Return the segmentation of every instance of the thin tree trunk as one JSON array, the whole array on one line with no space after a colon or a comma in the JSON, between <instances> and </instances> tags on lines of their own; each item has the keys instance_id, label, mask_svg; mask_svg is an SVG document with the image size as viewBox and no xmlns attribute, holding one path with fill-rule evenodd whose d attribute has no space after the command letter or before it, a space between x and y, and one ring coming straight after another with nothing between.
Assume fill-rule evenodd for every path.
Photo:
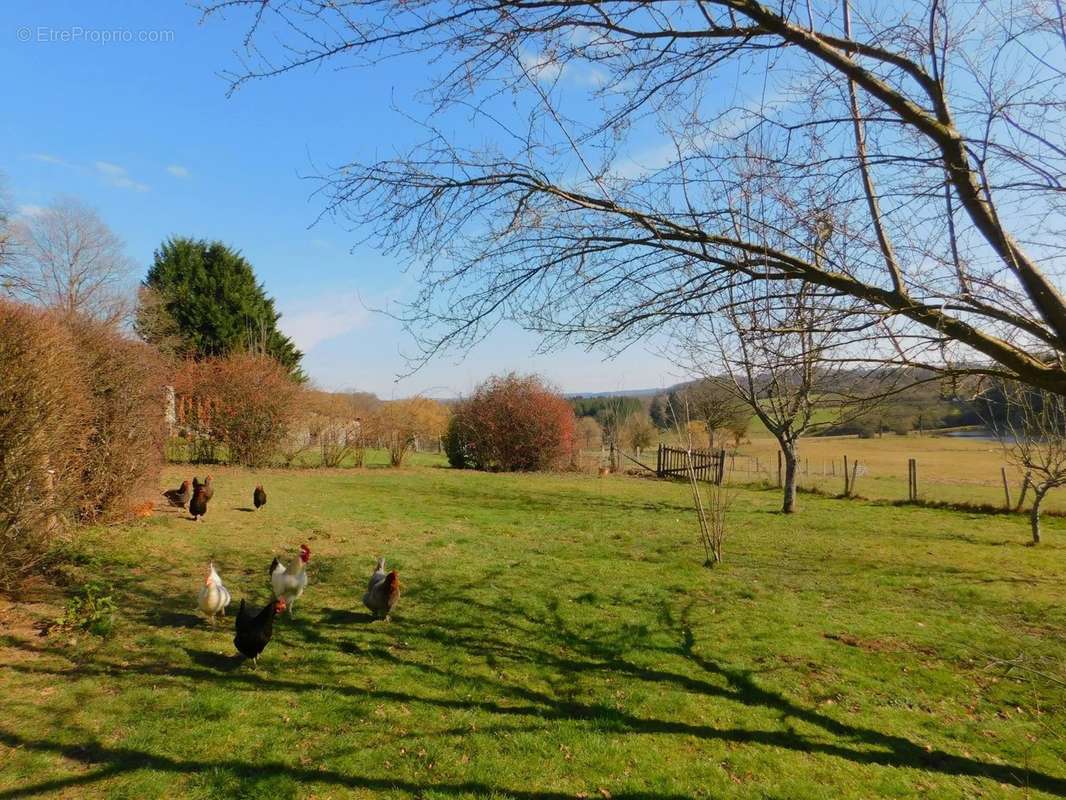
<instances>
[{"instance_id":1,"label":"thin tree trunk","mask_svg":"<svg viewBox=\"0 0 1066 800\"><path fill-rule=\"evenodd\" d=\"M782 512L787 514L796 512L796 485L798 469L798 461L794 445L790 443L782 443L782 451L785 463L783 489L783 497Z\"/></svg>"},{"instance_id":2,"label":"thin tree trunk","mask_svg":"<svg viewBox=\"0 0 1066 800\"><path fill-rule=\"evenodd\" d=\"M1047 489L1040 487L1035 487L1034 501L1030 513L1030 520L1032 535L1032 541L1034 545L1041 543L1040 517L1040 509L1042 501L1046 493Z\"/></svg>"}]
</instances>

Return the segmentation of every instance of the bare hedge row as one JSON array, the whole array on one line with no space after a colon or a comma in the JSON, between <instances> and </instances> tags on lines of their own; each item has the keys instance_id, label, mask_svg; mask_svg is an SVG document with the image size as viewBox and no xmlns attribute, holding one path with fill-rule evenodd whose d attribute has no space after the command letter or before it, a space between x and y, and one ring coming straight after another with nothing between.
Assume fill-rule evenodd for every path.
<instances>
[{"instance_id":1,"label":"bare hedge row","mask_svg":"<svg viewBox=\"0 0 1066 800\"><path fill-rule=\"evenodd\" d=\"M0 301L0 589L6 588L44 561L52 539L71 524L106 520L125 515L158 479L164 434L164 369L154 349L126 338L112 328L98 323L70 318L7 301Z\"/></svg>"}]
</instances>

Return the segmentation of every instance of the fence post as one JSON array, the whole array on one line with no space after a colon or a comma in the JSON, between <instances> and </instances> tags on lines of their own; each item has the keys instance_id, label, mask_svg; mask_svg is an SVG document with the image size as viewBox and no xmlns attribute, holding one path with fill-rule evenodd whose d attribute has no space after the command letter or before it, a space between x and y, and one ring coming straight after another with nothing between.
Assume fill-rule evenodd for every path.
<instances>
[{"instance_id":1,"label":"fence post","mask_svg":"<svg viewBox=\"0 0 1066 800\"><path fill-rule=\"evenodd\" d=\"M1001 474L1005 495L1005 508L1010 509L1011 507L1010 491L1007 476L1006 468L1004 465L1001 469Z\"/></svg>"},{"instance_id":2,"label":"fence post","mask_svg":"<svg viewBox=\"0 0 1066 800\"><path fill-rule=\"evenodd\" d=\"M918 502L917 472L916 459L910 458L908 461L908 500L911 502Z\"/></svg>"},{"instance_id":3,"label":"fence post","mask_svg":"<svg viewBox=\"0 0 1066 800\"><path fill-rule=\"evenodd\" d=\"M657 449L656 472L657 477L663 477L662 461L663 459L663 444L660 442Z\"/></svg>"},{"instance_id":4,"label":"fence post","mask_svg":"<svg viewBox=\"0 0 1066 800\"><path fill-rule=\"evenodd\" d=\"M720 486L723 484L725 475L725 449L719 449L718 468L718 472L716 484Z\"/></svg>"},{"instance_id":5,"label":"fence post","mask_svg":"<svg viewBox=\"0 0 1066 800\"><path fill-rule=\"evenodd\" d=\"M783 486L782 463L782 452L779 450L777 454L777 485L779 489Z\"/></svg>"},{"instance_id":6,"label":"fence post","mask_svg":"<svg viewBox=\"0 0 1066 800\"><path fill-rule=\"evenodd\" d=\"M849 490L852 495L854 494L855 488L857 481L857 472L859 465L859 461L856 459L853 463L852 468L852 472Z\"/></svg>"},{"instance_id":7,"label":"fence post","mask_svg":"<svg viewBox=\"0 0 1066 800\"><path fill-rule=\"evenodd\" d=\"M844 493L845 497L850 496L849 473L848 468L848 458L845 454L843 457L844 471Z\"/></svg>"}]
</instances>

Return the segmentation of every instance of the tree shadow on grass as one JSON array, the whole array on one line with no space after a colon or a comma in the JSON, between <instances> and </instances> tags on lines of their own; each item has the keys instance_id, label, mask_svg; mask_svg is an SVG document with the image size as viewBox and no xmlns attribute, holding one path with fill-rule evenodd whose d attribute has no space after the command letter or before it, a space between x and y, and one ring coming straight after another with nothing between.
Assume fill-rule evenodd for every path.
<instances>
[{"instance_id":1,"label":"tree shadow on grass","mask_svg":"<svg viewBox=\"0 0 1066 800\"><path fill-rule=\"evenodd\" d=\"M377 777L363 776L332 770L289 766L275 761L248 762L233 760L203 761L185 760L129 748L98 745L68 745L42 740L29 739L0 729L0 742L9 747L56 754L87 767L99 767L94 770L66 777L53 778L0 792L0 800L29 796L87 785L128 772L151 770L177 775L198 775L207 772L226 772L241 780L255 780L273 776L284 777L306 784L319 783L353 790L360 789L381 792L405 792L413 797L423 797L427 791L450 796L505 796L521 800L573 800L573 793L546 791L532 791L471 781L451 783L415 782L388 775ZM612 795L620 800L685 800L687 795L659 793L619 793Z\"/></svg>"},{"instance_id":2,"label":"tree shadow on grass","mask_svg":"<svg viewBox=\"0 0 1066 800\"><path fill-rule=\"evenodd\" d=\"M321 619L324 624L335 626L342 626L354 624L368 624L374 622L376 618L371 613L358 612L347 609L323 608Z\"/></svg>"},{"instance_id":3,"label":"tree shadow on grass","mask_svg":"<svg viewBox=\"0 0 1066 800\"><path fill-rule=\"evenodd\" d=\"M346 698L487 714L500 721L521 718L548 730L553 722L578 721L618 736L677 736L837 758L856 764L984 780L1066 797L1066 776L929 748L902 735L839 719L764 685L755 671L721 663L698 642L683 607L678 614L667 601L646 624L621 624L615 619L598 623L583 616L580 624L562 616L557 596L544 601L501 597L486 603L462 590L423 588L422 609L433 609L435 614L403 630L414 644L399 651L386 647L373 648L374 660L423 677L409 680L402 690L379 688L352 672L346 657L321 670L317 681L297 680L278 665L257 671L237 670L240 660L201 650L186 650L195 667L159 661L122 665L123 670L154 676L178 685L200 686L227 671L226 685L239 692L301 692L324 689ZM0 798L58 790L141 768L183 773L208 769L230 770L241 776L253 771L352 788L408 791L412 796L429 789L445 794L500 794L532 800L551 800L569 795L471 783L411 786L399 781L288 767L278 763L252 764L235 761L205 763L184 761L128 749L62 745L45 739L31 740L0 731L0 740L14 747L57 753L100 768L95 772L0 793ZM581 675L601 675L612 681L631 682L653 692L682 692L748 709L749 724L723 728L652 711L634 711L574 694ZM370 651L357 641L317 633L317 645L346 655L365 656ZM514 678L523 663L549 671L550 677L529 687ZM111 675L118 665L101 661L78 665L78 675ZM355 612L330 608L320 615L331 626L354 622ZM35 664L14 664L10 670L40 673L54 672ZM463 654L452 662L431 657L442 651ZM303 636L317 622L313 619L298 627ZM68 677L71 671L57 670L54 674ZM641 797L673 797L641 793Z\"/></svg>"},{"instance_id":4,"label":"tree shadow on grass","mask_svg":"<svg viewBox=\"0 0 1066 800\"><path fill-rule=\"evenodd\" d=\"M152 616L150 624L158 627L177 628L198 628L210 624L201 617L193 614L168 611L161 611Z\"/></svg>"}]
</instances>

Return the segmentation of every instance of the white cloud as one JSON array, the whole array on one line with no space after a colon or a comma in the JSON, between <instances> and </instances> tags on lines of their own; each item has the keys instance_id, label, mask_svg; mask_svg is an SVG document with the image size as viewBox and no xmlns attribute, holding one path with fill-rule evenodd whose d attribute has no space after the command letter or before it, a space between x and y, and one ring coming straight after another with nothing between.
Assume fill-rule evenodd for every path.
<instances>
[{"instance_id":1,"label":"white cloud","mask_svg":"<svg viewBox=\"0 0 1066 800\"><path fill-rule=\"evenodd\" d=\"M150 187L129 177L127 170L123 167L110 162L102 161L96 161L94 165L98 173L111 185L119 188L142 192L149 191Z\"/></svg>"},{"instance_id":2,"label":"white cloud","mask_svg":"<svg viewBox=\"0 0 1066 800\"><path fill-rule=\"evenodd\" d=\"M16 212L19 217L28 218L36 217L45 212L45 207L39 205L29 204L24 204L17 207Z\"/></svg>"},{"instance_id":3,"label":"white cloud","mask_svg":"<svg viewBox=\"0 0 1066 800\"><path fill-rule=\"evenodd\" d=\"M95 166L98 171L106 175L114 177L126 175L126 169L110 162L100 161L96 161Z\"/></svg>"},{"instance_id":4,"label":"white cloud","mask_svg":"<svg viewBox=\"0 0 1066 800\"><path fill-rule=\"evenodd\" d=\"M297 347L306 353L322 343L367 325L371 315L357 294L329 292L310 302L302 302L290 311L283 311L279 325L284 332L292 338Z\"/></svg>"},{"instance_id":5,"label":"white cloud","mask_svg":"<svg viewBox=\"0 0 1066 800\"><path fill-rule=\"evenodd\" d=\"M35 160L43 162L67 167L71 167L72 165L61 158L48 153L34 153L29 157Z\"/></svg>"},{"instance_id":6,"label":"white cloud","mask_svg":"<svg viewBox=\"0 0 1066 800\"><path fill-rule=\"evenodd\" d=\"M562 74L563 66L554 57L547 53L534 54L522 53L519 58L524 69L536 80L548 82L554 81Z\"/></svg>"},{"instance_id":7,"label":"white cloud","mask_svg":"<svg viewBox=\"0 0 1066 800\"><path fill-rule=\"evenodd\" d=\"M640 150L630 156L618 159L612 166L611 173L614 177L626 179L635 179L653 173L666 167L677 160L678 149L676 144L672 141L667 141Z\"/></svg>"},{"instance_id":8,"label":"white cloud","mask_svg":"<svg viewBox=\"0 0 1066 800\"><path fill-rule=\"evenodd\" d=\"M166 168L167 172L176 177L181 178L188 178L190 175L190 171L186 167L179 165L168 165Z\"/></svg>"}]
</instances>

